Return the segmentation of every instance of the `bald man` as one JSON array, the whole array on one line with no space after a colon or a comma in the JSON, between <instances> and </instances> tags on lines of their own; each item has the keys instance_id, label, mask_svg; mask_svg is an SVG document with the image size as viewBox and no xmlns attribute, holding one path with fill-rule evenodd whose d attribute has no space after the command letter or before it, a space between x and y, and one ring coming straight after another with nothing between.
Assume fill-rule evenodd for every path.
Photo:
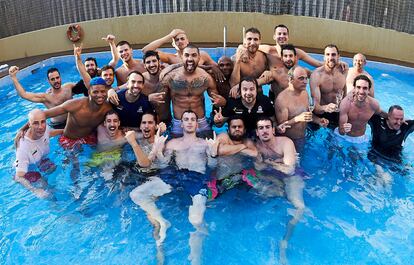
<instances>
[{"instance_id":1,"label":"bald man","mask_svg":"<svg viewBox=\"0 0 414 265\"><path fill-rule=\"evenodd\" d=\"M364 70L364 66L366 65L366 58L363 54L359 53L353 57L353 67L348 70L348 73L346 79L346 94L350 93L354 88L354 79L359 75L363 75L367 76L370 80L372 85L371 86L369 92L369 96L374 97L374 81L372 77L368 72Z\"/></svg>"},{"instance_id":2,"label":"bald man","mask_svg":"<svg viewBox=\"0 0 414 265\"><path fill-rule=\"evenodd\" d=\"M16 143L16 158L15 162L16 174L14 178L15 181L20 183L29 190L35 194L38 198L44 198L48 196L46 189L47 184L39 172L45 173L49 173L54 171L56 167L46 156L48 155L50 149L49 146L49 138L62 133L63 129L50 130L46 124L46 117L42 110L34 109L28 115L29 123L22 128L27 130L24 136L19 138Z\"/></svg>"}]
</instances>

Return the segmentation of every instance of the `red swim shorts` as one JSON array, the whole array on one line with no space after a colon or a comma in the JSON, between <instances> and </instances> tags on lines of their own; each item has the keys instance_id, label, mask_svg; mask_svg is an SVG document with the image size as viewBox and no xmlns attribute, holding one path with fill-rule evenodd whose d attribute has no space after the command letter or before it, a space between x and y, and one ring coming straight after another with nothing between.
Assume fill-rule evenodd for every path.
<instances>
[{"instance_id":1,"label":"red swim shorts","mask_svg":"<svg viewBox=\"0 0 414 265\"><path fill-rule=\"evenodd\" d=\"M81 138L73 139L68 138L63 135L59 138L59 142L62 147L67 150L71 150L79 148L82 144L95 145L96 145L97 141L97 138L95 133L92 133L89 135Z\"/></svg>"}]
</instances>

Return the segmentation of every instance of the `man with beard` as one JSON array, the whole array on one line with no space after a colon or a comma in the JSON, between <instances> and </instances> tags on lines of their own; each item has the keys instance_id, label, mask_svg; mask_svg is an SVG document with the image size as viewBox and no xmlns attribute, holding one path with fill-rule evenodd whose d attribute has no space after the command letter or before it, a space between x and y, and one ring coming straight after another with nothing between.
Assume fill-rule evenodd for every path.
<instances>
[{"instance_id":1,"label":"man with beard","mask_svg":"<svg viewBox=\"0 0 414 265\"><path fill-rule=\"evenodd\" d=\"M267 55L261 51L258 50L261 40L261 34L259 30L255 28L250 28L246 30L245 37L243 41L243 46L238 48L236 53L236 57L233 70L230 81L231 86L233 87L239 84L240 80L247 76L259 78L264 71L272 68L273 67L280 67L281 65L280 59L270 55ZM231 96L234 96L233 92Z\"/></svg>"},{"instance_id":2,"label":"man with beard","mask_svg":"<svg viewBox=\"0 0 414 265\"><path fill-rule=\"evenodd\" d=\"M282 126L286 128L284 135L290 138L294 142L296 150L300 153L303 149L305 142L305 134L307 123L313 121L312 112L309 111L309 97L306 88L308 80L308 72L300 66L291 68L288 74L289 78L289 86L278 95L275 102L275 111L278 124L283 124ZM314 122L318 123L322 126L327 126L328 120L321 118L315 116Z\"/></svg>"},{"instance_id":3,"label":"man with beard","mask_svg":"<svg viewBox=\"0 0 414 265\"><path fill-rule=\"evenodd\" d=\"M310 83L311 92L315 107L314 112L319 117L329 119L329 127L334 128L338 126L339 118L339 104L345 94L346 88L346 79L347 71L343 72L342 73L338 64L339 60L339 51L336 45L330 44L324 48L324 58L325 64L314 71L311 76Z\"/></svg>"},{"instance_id":4,"label":"man with beard","mask_svg":"<svg viewBox=\"0 0 414 265\"><path fill-rule=\"evenodd\" d=\"M26 188L35 194L38 198L45 198L50 194L46 191L47 183L37 170L43 173L51 173L56 169L56 165L47 158L47 156L50 150L50 142L49 138L62 133L62 129L56 130L50 130L46 124L46 118L43 112L37 108L28 113L29 122L25 129L27 129L23 137L19 137L16 141L16 158L15 162L16 174L14 177L14 181L21 183Z\"/></svg>"},{"instance_id":5,"label":"man with beard","mask_svg":"<svg viewBox=\"0 0 414 265\"><path fill-rule=\"evenodd\" d=\"M98 71L96 59L93 57L89 57L85 59L84 63L84 67L86 71L90 77L91 78L98 76ZM83 94L84 96L88 96L88 89L85 84L83 79L80 79L75 85L72 89L73 94ZM78 64L77 60L76 59L76 64Z\"/></svg>"},{"instance_id":6,"label":"man with beard","mask_svg":"<svg viewBox=\"0 0 414 265\"><path fill-rule=\"evenodd\" d=\"M372 149L369 155L371 159L373 154L385 159L400 163L402 159L401 154L403 148L403 144L408 136L414 131L414 120L404 120L404 111L402 107L398 105L394 105L389 108L387 119L378 115L373 115L369 122L372 134Z\"/></svg>"},{"instance_id":7,"label":"man with beard","mask_svg":"<svg viewBox=\"0 0 414 265\"><path fill-rule=\"evenodd\" d=\"M220 70L223 74L225 78L226 79L222 82L217 82L217 87L219 94L227 100L228 99L231 87L230 84L230 80L234 65L232 59L226 56L223 56L219 58L218 62L218 66Z\"/></svg>"},{"instance_id":8,"label":"man with beard","mask_svg":"<svg viewBox=\"0 0 414 265\"><path fill-rule=\"evenodd\" d=\"M145 95L149 97L152 93L151 99L151 103L155 106L155 110L158 117L158 121L163 122L168 125L169 125L171 121L170 100L171 102L170 96L166 94L161 85L159 77L161 70L160 58L157 51L148 51L144 54L143 59L144 65L147 72L143 73L145 80L144 88L142 92Z\"/></svg>"},{"instance_id":9,"label":"man with beard","mask_svg":"<svg viewBox=\"0 0 414 265\"><path fill-rule=\"evenodd\" d=\"M96 77L92 75L92 70L88 70L86 66L86 64L82 64L81 56L82 50L82 45L78 46L78 48L75 44L73 45L74 49L74 54L75 58L76 66L82 78L83 83L88 90L89 88L89 84L91 79ZM112 86L114 82L114 77L115 71L112 65L105 65L105 66L101 68L100 75L105 81L108 87ZM88 97L88 91L87 91L83 94Z\"/></svg>"},{"instance_id":10,"label":"man with beard","mask_svg":"<svg viewBox=\"0 0 414 265\"><path fill-rule=\"evenodd\" d=\"M352 95L349 95L341 102L340 107L339 128L335 129L335 132L341 136L341 138L353 143L359 143L357 144L368 142L368 137L365 133L367 123L374 114L382 114L379 103L377 100L368 95L371 87L371 81L366 75L359 75L354 80L354 87Z\"/></svg>"},{"instance_id":11,"label":"man with beard","mask_svg":"<svg viewBox=\"0 0 414 265\"><path fill-rule=\"evenodd\" d=\"M121 127L126 127L138 129L137 126L141 123L142 115L147 112L153 111L153 107L148 100L148 97L141 93L144 87L145 80L142 74L136 71L131 71L128 76L127 89L123 89L117 92L117 95L119 99L119 103L114 105L117 107L115 109L119 116L121 123Z\"/></svg>"},{"instance_id":12,"label":"man with beard","mask_svg":"<svg viewBox=\"0 0 414 265\"><path fill-rule=\"evenodd\" d=\"M141 73L145 72L145 68L142 62L138 61L140 60L133 59L133 50L129 42L125 41L120 41L116 46L117 51L119 56L123 62L123 65L116 69L115 74L116 74L117 82L118 87L119 87L125 84L130 73L134 71L140 72Z\"/></svg>"},{"instance_id":13,"label":"man with beard","mask_svg":"<svg viewBox=\"0 0 414 265\"><path fill-rule=\"evenodd\" d=\"M20 83L17 78L17 73L19 72L19 68L16 66L11 66L9 69L9 73L12 80L15 88L19 96L23 98L32 102L39 103L43 103L48 109L59 105L71 99L72 99L72 89L75 84L73 83L67 83L63 85L61 83L61 79L60 74L57 68L52 68L48 69L47 73L48 81L51 86L45 93L35 93L27 92ZM51 119L50 126L57 129L61 129L65 127L67 116L66 114L62 114Z\"/></svg>"},{"instance_id":14,"label":"man with beard","mask_svg":"<svg viewBox=\"0 0 414 265\"><path fill-rule=\"evenodd\" d=\"M142 51L144 53L151 50L159 52L158 53L161 61L170 65L174 64L178 64L182 63L182 58L184 49L190 43L188 38L186 34L183 30L179 29L175 29L165 36L150 43L143 48ZM210 56L207 52L200 51L200 56L199 67L209 72L216 80L221 82L224 81L223 76L217 66L217 64ZM164 44L172 42L173 47L178 51L175 54L163 52L158 49Z\"/></svg>"},{"instance_id":15,"label":"man with beard","mask_svg":"<svg viewBox=\"0 0 414 265\"><path fill-rule=\"evenodd\" d=\"M267 45L259 45L259 49L264 52L280 58L283 57L282 53L282 49L283 45L287 45L289 38L289 30L286 25L281 24L274 27L274 33L273 38L275 41L275 46ZM323 63L313 58L303 50L295 47L295 54L297 54L297 59L298 59L295 63L295 66L298 62L298 60L301 60L315 67L319 67L323 65Z\"/></svg>"},{"instance_id":16,"label":"man with beard","mask_svg":"<svg viewBox=\"0 0 414 265\"><path fill-rule=\"evenodd\" d=\"M229 117L235 115L240 115L245 122L247 134L249 137L254 136L254 131L255 127L256 119L261 116L265 116L270 118L274 120L275 111L273 106L270 101L266 96L258 94L258 87L256 79L251 77L245 77L239 84L239 90L242 97L237 99L233 98L230 98L223 110L220 107L219 111L215 111L214 119L214 123L220 128Z\"/></svg>"},{"instance_id":17,"label":"man with beard","mask_svg":"<svg viewBox=\"0 0 414 265\"><path fill-rule=\"evenodd\" d=\"M104 122L98 126L97 131L97 151L105 151L120 147L125 143L124 135L119 128L121 123L118 114L113 110L109 110L105 116Z\"/></svg>"},{"instance_id":18,"label":"man with beard","mask_svg":"<svg viewBox=\"0 0 414 265\"><path fill-rule=\"evenodd\" d=\"M353 90L354 86L354 80L356 76L360 75L364 75L368 77L371 81L371 87L369 92L369 96L374 97L374 82L372 77L369 73L364 70L364 66L366 65L366 58L363 54L359 53L353 57L353 67L348 70L348 73L346 79L346 83L347 89L346 94L350 93Z\"/></svg>"},{"instance_id":19,"label":"man with beard","mask_svg":"<svg viewBox=\"0 0 414 265\"><path fill-rule=\"evenodd\" d=\"M269 93L269 98L273 101L275 101L280 92L281 92L287 87L289 83L288 76L288 72L291 68L295 66L297 62L297 56L295 46L288 44L282 46L281 55L282 62L284 67L274 68L272 70L264 72L258 81L259 86L260 85L272 82L271 83L271 90ZM310 71L306 69L306 70L310 76Z\"/></svg>"},{"instance_id":20,"label":"man with beard","mask_svg":"<svg viewBox=\"0 0 414 265\"><path fill-rule=\"evenodd\" d=\"M205 71L198 67L200 56L199 49L190 43L183 51L183 66L180 67L173 70L166 75L162 81L166 93L170 95L172 102L173 114L171 134L175 137L181 136L183 134L180 120L176 117L181 117L185 110L191 110L195 112L199 118L198 123L197 133L204 136L211 136L211 129L205 117L204 98L204 92L207 91L212 101L212 104L218 106L223 106L226 104L226 100L218 94L216 83L210 75Z\"/></svg>"}]
</instances>

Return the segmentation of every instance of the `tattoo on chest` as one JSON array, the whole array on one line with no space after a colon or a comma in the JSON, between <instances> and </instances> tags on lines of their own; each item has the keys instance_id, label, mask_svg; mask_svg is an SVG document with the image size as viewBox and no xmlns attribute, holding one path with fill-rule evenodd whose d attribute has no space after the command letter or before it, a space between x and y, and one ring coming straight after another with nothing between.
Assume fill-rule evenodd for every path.
<instances>
[{"instance_id":1,"label":"tattoo on chest","mask_svg":"<svg viewBox=\"0 0 414 265\"><path fill-rule=\"evenodd\" d=\"M208 80L207 77L200 77L194 79L190 82L186 81L188 80L176 79L172 79L170 82L170 87L174 90L179 91L186 90L193 90L191 89L198 90L203 88L207 88L208 84Z\"/></svg>"}]
</instances>

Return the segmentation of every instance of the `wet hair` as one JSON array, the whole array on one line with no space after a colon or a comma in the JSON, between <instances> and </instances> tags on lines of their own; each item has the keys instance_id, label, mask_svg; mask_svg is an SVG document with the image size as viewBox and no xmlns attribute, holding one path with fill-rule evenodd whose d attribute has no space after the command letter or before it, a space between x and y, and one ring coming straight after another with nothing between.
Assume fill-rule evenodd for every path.
<instances>
[{"instance_id":1,"label":"wet hair","mask_svg":"<svg viewBox=\"0 0 414 265\"><path fill-rule=\"evenodd\" d=\"M89 57L85 59L85 63L87 61L92 61L96 64L94 65L97 66L97 63L96 58L92 57Z\"/></svg>"},{"instance_id":2,"label":"wet hair","mask_svg":"<svg viewBox=\"0 0 414 265\"><path fill-rule=\"evenodd\" d=\"M101 72L109 70L112 70L115 75L115 71L114 67L113 67L109 65L106 65L101 68Z\"/></svg>"},{"instance_id":3,"label":"wet hair","mask_svg":"<svg viewBox=\"0 0 414 265\"><path fill-rule=\"evenodd\" d=\"M325 52L326 48L335 48L338 54L340 53L338 47L334 44L329 44L324 47L324 50Z\"/></svg>"},{"instance_id":4,"label":"wet hair","mask_svg":"<svg viewBox=\"0 0 414 265\"><path fill-rule=\"evenodd\" d=\"M388 114L391 114L395 109L403 111L403 108L401 106L397 105L394 105L390 106L390 107L388 111Z\"/></svg>"},{"instance_id":5,"label":"wet hair","mask_svg":"<svg viewBox=\"0 0 414 265\"><path fill-rule=\"evenodd\" d=\"M143 83L145 83L145 79L143 75L143 74L138 71L133 71L129 73L127 77L128 81L129 79L129 77L133 74L137 74L142 77L143 81Z\"/></svg>"},{"instance_id":6,"label":"wet hair","mask_svg":"<svg viewBox=\"0 0 414 265\"><path fill-rule=\"evenodd\" d=\"M228 125L228 128L230 128L230 125L233 120L242 120L242 121L245 126L245 122L242 116L240 115L236 115L238 114L234 115L233 115L229 117L227 121Z\"/></svg>"},{"instance_id":7,"label":"wet hair","mask_svg":"<svg viewBox=\"0 0 414 265\"><path fill-rule=\"evenodd\" d=\"M156 123L157 121L157 117L155 113L156 112L150 111L146 111L142 114L142 118L144 115L151 115L153 118ZM142 123L142 120L141 121Z\"/></svg>"},{"instance_id":8,"label":"wet hair","mask_svg":"<svg viewBox=\"0 0 414 265\"><path fill-rule=\"evenodd\" d=\"M113 114L116 114L118 117L119 119L119 116L117 112L112 109L110 110L109 111L105 113L105 119L106 121L106 117Z\"/></svg>"},{"instance_id":9,"label":"wet hair","mask_svg":"<svg viewBox=\"0 0 414 265\"><path fill-rule=\"evenodd\" d=\"M249 32L256 34L260 35L259 36L259 38L261 38L261 34L259 30L257 28L251 27L252 28L247 29L245 33L247 34Z\"/></svg>"},{"instance_id":10,"label":"wet hair","mask_svg":"<svg viewBox=\"0 0 414 265\"><path fill-rule=\"evenodd\" d=\"M263 121L270 121L272 128L274 127L273 122L270 118L271 117L265 116L261 116L257 118L256 121L256 130L258 127L258 122Z\"/></svg>"},{"instance_id":11,"label":"wet hair","mask_svg":"<svg viewBox=\"0 0 414 265\"><path fill-rule=\"evenodd\" d=\"M184 114L189 113L191 113L195 115L197 120L198 120L198 116L194 111L187 109L189 110L186 110L182 113L181 118L182 121Z\"/></svg>"},{"instance_id":12,"label":"wet hair","mask_svg":"<svg viewBox=\"0 0 414 265\"><path fill-rule=\"evenodd\" d=\"M128 45L129 48L131 48L131 46L129 42L124 40L121 41L116 44L116 48L117 47L125 45Z\"/></svg>"},{"instance_id":13,"label":"wet hair","mask_svg":"<svg viewBox=\"0 0 414 265\"><path fill-rule=\"evenodd\" d=\"M245 77L243 77L240 82L238 88L239 93L241 90L241 86L242 82L251 82L255 84L256 91L258 91L258 86L259 88L256 78L249 76Z\"/></svg>"},{"instance_id":14,"label":"wet hair","mask_svg":"<svg viewBox=\"0 0 414 265\"><path fill-rule=\"evenodd\" d=\"M369 86L370 89L372 85L372 84L371 80L365 75L361 74L363 75L360 75L356 76L353 82L353 86L355 87L356 86L356 82L359 80L363 80L368 82Z\"/></svg>"},{"instance_id":15,"label":"wet hair","mask_svg":"<svg viewBox=\"0 0 414 265\"><path fill-rule=\"evenodd\" d=\"M54 67L50 68L47 70L47 77L49 80L49 74L54 72L58 72L59 76L60 74L60 73L58 69Z\"/></svg>"},{"instance_id":16,"label":"wet hair","mask_svg":"<svg viewBox=\"0 0 414 265\"><path fill-rule=\"evenodd\" d=\"M159 62L160 58L159 55L157 51L150 50L150 51L145 52L145 54L143 56L143 62L145 63L146 58L153 56L155 56Z\"/></svg>"},{"instance_id":17,"label":"wet hair","mask_svg":"<svg viewBox=\"0 0 414 265\"><path fill-rule=\"evenodd\" d=\"M280 24L274 27L274 33L277 29L278 28L280 27L281 28L286 28L287 29L287 33L289 34L289 30L287 26L283 24Z\"/></svg>"},{"instance_id":18,"label":"wet hair","mask_svg":"<svg viewBox=\"0 0 414 265\"><path fill-rule=\"evenodd\" d=\"M295 56L297 55L296 50L294 45L290 44L285 44L281 46L281 54L283 57L283 51L285 50L289 50L293 51L293 52Z\"/></svg>"},{"instance_id":19,"label":"wet hair","mask_svg":"<svg viewBox=\"0 0 414 265\"><path fill-rule=\"evenodd\" d=\"M184 49L190 48L194 48L197 49L198 54L200 54L200 50L199 49L197 45L196 47L196 45L192 43L188 43L188 44Z\"/></svg>"}]
</instances>

